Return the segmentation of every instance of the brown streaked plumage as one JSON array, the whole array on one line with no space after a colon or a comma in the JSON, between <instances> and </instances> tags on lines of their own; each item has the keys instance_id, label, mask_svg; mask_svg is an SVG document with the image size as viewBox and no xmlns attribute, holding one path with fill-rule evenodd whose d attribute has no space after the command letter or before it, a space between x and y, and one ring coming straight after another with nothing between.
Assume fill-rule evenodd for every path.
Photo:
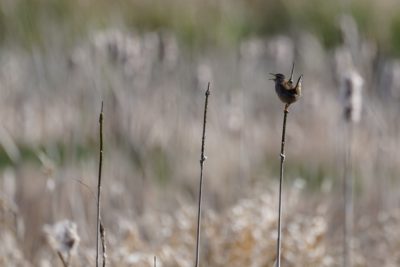
<instances>
[{"instance_id":1,"label":"brown streaked plumage","mask_svg":"<svg viewBox=\"0 0 400 267\"><path fill-rule=\"evenodd\" d=\"M284 75L280 73L277 74L269 73L275 77L270 79L274 81L275 81L275 90L278 96L282 102L286 104L285 109L286 111L290 104L291 104L295 102L299 99L301 95L301 91L302 79L303 75L301 75L298 79L297 83L294 85L291 77L289 80L285 79L285 75Z\"/></svg>"}]
</instances>

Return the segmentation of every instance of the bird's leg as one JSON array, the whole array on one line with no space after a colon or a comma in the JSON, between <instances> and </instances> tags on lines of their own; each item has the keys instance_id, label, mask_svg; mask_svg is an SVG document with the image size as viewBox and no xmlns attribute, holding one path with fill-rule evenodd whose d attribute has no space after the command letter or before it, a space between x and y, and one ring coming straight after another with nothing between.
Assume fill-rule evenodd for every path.
<instances>
[{"instance_id":1,"label":"bird's leg","mask_svg":"<svg viewBox=\"0 0 400 267\"><path fill-rule=\"evenodd\" d=\"M288 109L290 104L285 104L284 112L287 113L289 113Z\"/></svg>"}]
</instances>

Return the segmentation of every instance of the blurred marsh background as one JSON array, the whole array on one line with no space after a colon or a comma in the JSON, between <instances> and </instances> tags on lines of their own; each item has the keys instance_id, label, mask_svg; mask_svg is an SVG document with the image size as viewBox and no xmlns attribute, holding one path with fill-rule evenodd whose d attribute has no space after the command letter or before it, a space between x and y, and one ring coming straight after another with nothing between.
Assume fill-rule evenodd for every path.
<instances>
[{"instance_id":1,"label":"blurred marsh background","mask_svg":"<svg viewBox=\"0 0 400 267\"><path fill-rule=\"evenodd\" d=\"M158 257L158 266L191 266L194 258L195 222L204 93L209 80L212 87L206 145L204 216L202 247L202 266L245 266L264 267L273 265L275 252L277 209L277 181L283 104L279 102L268 73L277 72L289 74L292 62L296 62L295 78L304 73L303 98L291 107L288 122L284 203L283 262L285 266L341 266L343 213L342 186L347 142L341 88L348 77L358 77L362 98L361 120L354 124L352 174L355 179L354 266L400 266L400 248L399 134L400 66L400 7L396 0L358 1L282 0L278 1L240 0L128 0L124 1L88 0L0 0L0 266L61 266L59 259L47 241L51 226L62 219L74 221L80 241L70 266L93 266L95 261L95 232L98 149L98 119L101 103L104 99L104 156L103 215L107 236L110 266L151 266L154 254Z\"/></svg>"}]
</instances>

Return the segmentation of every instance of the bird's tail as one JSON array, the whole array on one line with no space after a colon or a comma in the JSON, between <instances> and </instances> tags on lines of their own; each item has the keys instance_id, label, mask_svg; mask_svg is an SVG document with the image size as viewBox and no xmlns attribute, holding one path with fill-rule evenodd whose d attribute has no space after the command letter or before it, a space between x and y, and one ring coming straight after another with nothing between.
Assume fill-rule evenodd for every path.
<instances>
[{"instance_id":1,"label":"bird's tail","mask_svg":"<svg viewBox=\"0 0 400 267\"><path fill-rule=\"evenodd\" d=\"M293 61L291 73L289 81L291 83L293 83L293 75L295 66L295 62Z\"/></svg>"},{"instance_id":2,"label":"bird's tail","mask_svg":"<svg viewBox=\"0 0 400 267\"><path fill-rule=\"evenodd\" d=\"M299 77L297 83L296 84L296 88L299 86L301 86L303 75L299 75L301 76Z\"/></svg>"}]
</instances>

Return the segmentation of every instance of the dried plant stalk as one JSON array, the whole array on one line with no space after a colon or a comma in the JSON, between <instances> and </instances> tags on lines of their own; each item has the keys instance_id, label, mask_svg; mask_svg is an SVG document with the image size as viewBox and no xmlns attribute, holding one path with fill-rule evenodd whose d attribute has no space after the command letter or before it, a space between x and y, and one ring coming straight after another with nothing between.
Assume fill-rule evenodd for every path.
<instances>
[{"instance_id":1,"label":"dried plant stalk","mask_svg":"<svg viewBox=\"0 0 400 267\"><path fill-rule=\"evenodd\" d=\"M106 234L105 229L101 221L100 222L100 234L102 246L102 253L103 267L106 267L106 260L107 256L106 251L106 241L105 243L106 238Z\"/></svg>"},{"instance_id":2,"label":"dried plant stalk","mask_svg":"<svg viewBox=\"0 0 400 267\"><path fill-rule=\"evenodd\" d=\"M203 166L206 159L204 152L205 143L206 131L207 113L208 103L208 98L210 94L210 83L208 83L208 86L205 94L205 98L204 113L203 122L202 141L201 145L200 166L200 177L199 188L198 203L197 222L196 243L196 244L195 267L199 266L200 242L200 238L201 218L201 212L202 204L201 206L202 198L203 176Z\"/></svg>"},{"instance_id":3,"label":"dried plant stalk","mask_svg":"<svg viewBox=\"0 0 400 267\"><path fill-rule=\"evenodd\" d=\"M101 106L101 110L99 118L99 134L100 140L99 161L98 177L97 196L97 218L96 239L96 267L98 267L99 259L99 243L100 227L101 213L100 215L101 195L101 187L102 169L103 147L103 102L102 100Z\"/></svg>"},{"instance_id":4,"label":"dried plant stalk","mask_svg":"<svg viewBox=\"0 0 400 267\"><path fill-rule=\"evenodd\" d=\"M346 128L346 135L345 139L346 141L345 150L346 148L345 157L344 175L343 188L344 219L343 236L344 234L343 243L343 267L352 267L353 230L354 198L354 180L352 174L352 158L353 128L353 124L348 124Z\"/></svg>"},{"instance_id":5,"label":"dried plant stalk","mask_svg":"<svg viewBox=\"0 0 400 267\"><path fill-rule=\"evenodd\" d=\"M68 267L69 265L69 261L64 259L64 257L60 251L57 251L57 254L59 258L62 263L63 267Z\"/></svg>"},{"instance_id":6,"label":"dried plant stalk","mask_svg":"<svg viewBox=\"0 0 400 267\"><path fill-rule=\"evenodd\" d=\"M353 232L354 202L354 179L352 173L352 160L353 132L354 127L361 120L362 102L362 90L364 81L357 71L353 70L347 72L342 79L341 84L341 89L343 109L344 119L346 123L345 126L345 149L343 181L343 205L344 215L343 238L343 267L352 267Z\"/></svg>"},{"instance_id":7,"label":"dried plant stalk","mask_svg":"<svg viewBox=\"0 0 400 267\"><path fill-rule=\"evenodd\" d=\"M278 213L278 217L277 244L276 267L280 267L281 259L281 239L282 211L282 194L283 174L284 170L285 152L285 141L286 125L288 110L288 105L286 104L285 106L284 113L281 144L280 163L280 171L279 190Z\"/></svg>"}]
</instances>

